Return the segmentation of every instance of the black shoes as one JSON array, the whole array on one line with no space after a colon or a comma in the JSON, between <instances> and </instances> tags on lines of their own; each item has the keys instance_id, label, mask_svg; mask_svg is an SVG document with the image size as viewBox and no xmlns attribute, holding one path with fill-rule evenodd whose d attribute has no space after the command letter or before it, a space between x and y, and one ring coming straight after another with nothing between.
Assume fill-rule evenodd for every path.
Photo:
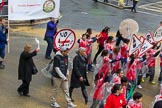
<instances>
[{"instance_id":1,"label":"black shoes","mask_svg":"<svg viewBox=\"0 0 162 108\"><path fill-rule=\"evenodd\" d=\"M23 96L22 92L21 92L17 90L18 94L21 96Z\"/></svg>"},{"instance_id":2,"label":"black shoes","mask_svg":"<svg viewBox=\"0 0 162 108\"><path fill-rule=\"evenodd\" d=\"M0 69L4 69L5 67L5 65L4 64L0 64Z\"/></svg>"},{"instance_id":3,"label":"black shoes","mask_svg":"<svg viewBox=\"0 0 162 108\"><path fill-rule=\"evenodd\" d=\"M29 97L31 96L28 94L22 94L24 93L18 90L17 91L20 96L24 96Z\"/></svg>"},{"instance_id":4,"label":"black shoes","mask_svg":"<svg viewBox=\"0 0 162 108\"><path fill-rule=\"evenodd\" d=\"M30 95L28 94L23 94L23 96L30 97Z\"/></svg>"},{"instance_id":5,"label":"black shoes","mask_svg":"<svg viewBox=\"0 0 162 108\"><path fill-rule=\"evenodd\" d=\"M49 56L45 56L46 59L51 60L51 57Z\"/></svg>"}]
</instances>

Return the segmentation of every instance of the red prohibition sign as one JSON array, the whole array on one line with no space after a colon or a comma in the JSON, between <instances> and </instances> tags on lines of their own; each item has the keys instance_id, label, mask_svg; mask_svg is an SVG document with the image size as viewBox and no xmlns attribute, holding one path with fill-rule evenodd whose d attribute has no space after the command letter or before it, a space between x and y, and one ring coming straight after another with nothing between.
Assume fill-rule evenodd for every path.
<instances>
[{"instance_id":1,"label":"red prohibition sign","mask_svg":"<svg viewBox=\"0 0 162 108\"><path fill-rule=\"evenodd\" d=\"M60 29L62 30L58 31L54 37L54 39L53 43L54 47L56 50L60 50L61 47L64 46L68 48L70 50L74 45L76 40L76 36L74 32L75 31L73 31L70 29Z\"/></svg>"}]
</instances>

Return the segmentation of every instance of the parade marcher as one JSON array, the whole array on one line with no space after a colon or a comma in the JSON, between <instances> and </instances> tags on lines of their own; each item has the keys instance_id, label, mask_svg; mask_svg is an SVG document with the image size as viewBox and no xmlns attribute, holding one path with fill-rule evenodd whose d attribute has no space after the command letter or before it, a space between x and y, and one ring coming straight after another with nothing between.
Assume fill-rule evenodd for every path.
<instances>
[{"instance_id":1,"label":"parade marcher","mask_svg":"<svg viewBox=\"0 0 162 108\"><path fill-rule=\"evenodd\" d=\"M128 56L128 49L129 51L128 47L129 49L128 45L130 40L129 39L125 39L124 43L121 47L121 55L122 59L121 62L123 70L125 67L126 69L125 65L126 67Z\"/></svg>"},{"instance_id":2,"label":"parade marcher","mask_svg":"<svg viewBox=\"0 0 162 108\"><path fill-rule=\"evenodd\" d=\"M105 108L121 108L126 107L126 98L125 100L124 95L120 94L122 93L122 88L121 84L115 84L112 89L111 92L112 92L107 98L106 103L104 107Z\"/></svg>"},{"instance_id":3,"label":"parade marcher","mask_svg":"<svg viewBox=\"0 0 162 108\"><path fill-rule=\"evenodd\" d=\"M47 41L47 45L48 44L46 49L45 58L47 59L51 59L51 55L52 49L56 54L56 51L54 47L53 48L53 43L54 35L55 35L57 31L58 19L55 23L55 19L51 17L49 23L48 21L45 35L44 40Z\"/></svg>"},{"instance_id":4,"label":"parade marcher","mask_svg":"<svg viewBox=\"0 0 162 108\"><path fill-rule=\"evenodd\" d=\"M154 80L153 82L155 73L155 68L156 58L154 57L159 56L157 55L161 52L160 51L156 51L157 43L155 44L154 42L153 45L152 49L149 49L147 52L147 59L148 61L151 57L153 60L148 64L147 64L149 69L149 73L147 73L146 78L149 76L150 76L149 82L152 84L155 84Z\"/></svg>"},{"instance_id":5,"label":"parade marcher","mask_svg":"<svg viewBox=\"0 0 162 108\"><path fill-rule=\"evenodd\" d=\"M125 42L125 39L122 35L119 30L118 30L116 34L116 40L115 38L116 42L116 46L119 46L121 41Z\"/></svg>"},{"instance_id":6,"label":"parade marcher","mask_svg":"<svg viewBox=\"0 0 162 108\"><path fill-rule=\"evenodd\" d=\"M99 68L103 65L103 60L105 56L108 56L108 51L107 50L103 50L100 57L99 58L96 65L93 77L94 78L98 72Z\"/></svg>"},{"instance_id":7,"label":"parade marcher","mask_svg":"<svg viewBox=\"0 0 162 108\"><path fill-rule=\"evenodd\" d=\"M95 77L95 90L93 96L93 100L92 104L90 108L97 108L98 103L99 104L99 108L103 108L104 106L104 101L103 103L104 99L105 86L109 83L107 82L110 82L108 78L108 77L110 73L110 69L109 60L108 56L105 56L103 62L104 62L103 65L102 64L98 72Z\"/></svg>"},{"instance_id":8,"label":"parade marcher","mask_svg":"<svg viewBox=\"0 0 162 108\"><path fill-rule=\"evenodd\" d=\"M109 36L105 43L104 48L106 51L107 49L109 53L109 57L111 60L113 55L113 51L115 44L113 38L113 36Z\"/></svg>"},{"instance_id":9,"label":"parade marcher","mask_svg":"<svg viewBox=\"0 0 162 108\"><path fill-rule=\"evenodd\" d=\"M136 10L136 6L139 1L140 0L132 0L133 2L133 7L131 9L132 13L134 10L135 14L137 11Z\"/></svg>"},{"instance_id":10,"label":"parade marcher","mask_svg":"<svg viewBox=\"0 0 162 108\"><path fill-rule=\"evenodd\" d=\"M161 108L162 106L162 84L160 84L160 93L159 94L155 96L154 101L152 103L152 107L150 108Z\"/></svg>"},{"instance_id":11,"label":"parade marcher","mask_svg":"<svg viewBox=\"0 0 162 108\"><path fill-rule=\"evenodd\" d=\"M112 83L117 84L121 84L121 79L124 75L123 71L120 69L119 68L116 72L116 73L113 74L113 76Z\"/></svg>"},{"instance_id":12,"label":"parade marcher","mask_svg":"<svg viewBox=\"0 0 162 108\"><path fill-rule=\"evenodd\" d=\"M127 78L126 78L124 75L121 79L122 92L123 96L124 94L125 100L127 97L127 89L128 83L129 83Z\"/></svg>"},{"instance_id":13,"label":"parade marcher","mask_svg":"<svg viewBox=\"0 0 162 108\"><path fill-rule=\"evenodd\" d=\"M9 28L5 27L5 19L4 18L0 18L0 56L3 60L5 56L5 46L7 43L7 37L8 29ZM0 69L4 69L5 67L5 65L1 63L4 61L0 61Z\"/></svg>"},{"instance_id":14,"label":"parade marcher","mask_svg":"<svg viewBox=\"0 0 162 108\"><path fill-rule=\"evenodd\" d=\"M71 99L73 100L72 95L73 89L76 88L77 88L81 87L82 94L85 100L85 104L87 104L88 100L88 95L86 90L86 86L90 86L89 81L88 83L87 72L86 74L87 70L86 68L87 66L87 62L86 53L86 49L82 47L80 47L78 51L76 56L74 57L73 62L73 68L71 76L70 88L69 91Z\"/></svg>"},{"instance_id":15,"label":"parade marcher","mask_svg":"<svg viewBox=\"0 0 162 108\"><path fill-rule=\"evenodd\" d=\"M24 50L21 54L20 56L18 70L18 79L23 81L22 82L22 83L17 90L17 91L21 97L23 95L29 97L30 97L29 92L29 86L32 79L32 75L34 70L35 72L34 68L36 69L35 65L33 61L32 57L36 56L38 51L40 50L38 49L37 49L32 52L32 46L28 44L26 46L25 44Z\"/></svg>"},{"instance_id":16,"label":"parade marcher","mask_svg":"<svg viewBox=\"0 0 162 108\"><path fill-rule=\"evenodd\" d=\"M98 50L96 54L95 55L94 60L93 58L93 63L96 64L96 60L98 56L102 51L104 48L104 44L108 37L108 32L109 34L110 28L109 27L105 27L99 35L98 39L97 40L98 46Z\"/></svg>"},{"instance_id":17,"label":"parade marcher","mask_svg":"<svg viewBox=\"0 0 162 108\"><path fill-rule=\"evenodd\" d=\"M91 60L92 44L92 43L94 40L90 38L90 34L86 34L88 33L84 34L83 34L81 39L78 39L79 47L79 48L82 47L86 49L86 53L88 62L88 71L92 71L90 72L94 71L91 69L93 68ZM88 29L88 31L89 31L89 30Z\"/></svg>"},{"instance_id":18,"label":"parade marcher","mask_svg":"<svg viewBox=\"0 0 162 108\"><path fill-rule=\"evenodd\" d=\"M121 66L120 63L121 58L120 51L119 47L115 47L113 50L113 53L112 60L114 60L116 61L112 63L112 74L117 72L117 70L119 70Z\"/></svg>"},{"instance_id":19,"label":"parade marcher","mask_svg":"<svg viewBox=\"0 0 162 108\"><path fill-rule=\"evenodd\" d=\"M52 95L51 100L52 101L51 106L55 108L59 108L61 106L57 103L56 98L57 93L58 95L58 88L61 87L61 89L62 89L65 96L65 100L66 99L68 106L67 104L68 108L70 108L68 107L72 108L76 107L75 103L74 105L70 97L69 92L69 88L68 83L69 78L68 63L68 54L69 52L68 48L67 48L64 46L62 46L60 50L61 51L58 51L54 57L53 67L53 71L51 73L54 79L54 86L53 91L54 89L53 93L53 97Z\"/></svg>"},{"instance_id":20,"label":"parade marcher","mask_svg":"<svg viewBox=\"0 0 162 108\"><path fill-rule=\"evenodd\" d=\"M88 71L89 71L93 72L94 70L93 66L92 65L91 54L92 56L92 43L96 42L97 38L95 37L91 37L92 33L92 29L90 28L88 28L86 33L84 34L86 34L86 38L88 43L86 52L87 56L88 64Z\"/></svg>"},{"instance_id":21,"label":"parade marcher","mask_svg":"<svg viewBox=\"0 0 162 108\"><path fill-rule=\"evenodd\" d=\"M135 92L133 95L133 99L129 100L128 104L128 108L142 108L142 99L143 95L140 93L139 92Z\"/></svg>"}]
</instances>

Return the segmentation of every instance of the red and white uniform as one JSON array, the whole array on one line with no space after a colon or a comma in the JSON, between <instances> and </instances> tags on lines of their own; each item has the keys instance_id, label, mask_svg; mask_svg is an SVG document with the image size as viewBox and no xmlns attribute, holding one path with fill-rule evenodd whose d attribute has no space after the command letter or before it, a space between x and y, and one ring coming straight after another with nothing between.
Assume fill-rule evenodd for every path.
<instances>
[{"instance_id":1,"label":"red and white uniform","mask_svg":"<svg viewBox=\"0 0 162 108\"><path fill-rule=\"evenodd\" d=\"M86 54L89 55L91 53L92 49L92 39L88 39L85 41L87 41Z\"/></svg>"},{"instance_id":2,"label":"red and white uniform","mask_svg":"<svg viewBox=\"0 0 162 108\"><path fill-rule=\"evenodd\" d=\"M101 36L97 39L97 43L102 46L104 47L104 43L106 39L107 41L108 35L109 34L102 32L101 32L99 36Z\"/></svg>"},{"instance_id":3,"label":"red and white uniform","mask_svg":"<svg viewBox=\"0 0 162 108\"><path fill-rule=\"evenodd\" d=\"M79 45L79 49L81 47L88 49L87 48L88 43L87 40L80 39Z\"/></svg>"},{"instance_id":4,"label":"red and white uniform","mask_svg":"<svg viewBox=\"0 0 162 108\"><path fill-rule=\"evenodd\" d=\"M103 62L104 60L104 63L100 68L98 72L98 76L99 74L98 78L99 78L96 83L95 91L93 97L93 99L99 100L103 100L104 96L104 89L105 85L104 84L104 80L109 73L110 69L109 66L110 68L109 62L109 58L108 57L104 57ZM100 76L101 72L103 75L103 76L101 79Z\"/></svg>"},{"instance_id":5,"label":"red and white uniform","mask_svg":"<svg viewBox=\"0 0 162 108\"><path fill-rule=\"evenodd\" d=\"M113 74L113 78L112 83L117 84L121 84L121 78L115 74L114 76Z\"/></svg>"},{"instance_id":6,"label":"red and white uniform","mask_svg":"<svg viewBox=\"0 0 162 108\"><path fill-rule=\"evenodd\" d=\"M82 47L86 49L86 53L87 55L91 53L92 47L92 39L85 39L87 40L80 39L79 48Z\"/></svg>"},{"instance_id":7,"label":"red and white uniform","mask_svg":"<svg viewBox=\"0 0 162 108\"><path fill-rule=\"evenodd\" d=\"M114 48L115 43L113 42L111 43L106 43L104 48L106 48L104 49L109 51L107 52L112 52ZM109 58L112 59L113 58L113 54L109 54Z\"/></svg>"},{"instance_id":8,"label":"red and white uniform","mask_svg":"<svg viewBox=\"0 0 162 108\"><path fill-rule=\"evenodd\" d=\"M122 94L118 95L118 96L114 94L110 94L107 99L106 102L105 106L103 107L106 108L123 108L126 104L126 100Z\"/></svg>"},{"instance_id":9,"label":"red and white uniform","mask_svg":"<svg viewBox=\"0 0 162 108\"><path fill-rule=\"evenodd\" d=\"M136 71L137 65L139 62L138 58L137 60L136 58L133 63L132 63L130 67L130 61L128 64L128 69L126 75L126 76L128 79L129 80L135 80L136 78Z\"/></svg>"},{"instance_id":10,"label":"red and white uniform","mask_svg":"<svg viewBox=\"0 0 162 108\"><path fill-rule=\"evenodd\" d=\"M131 100L129 100L128 104L129 108L142 108L142 103L140 102L138 103L133 100L132 98Z\"/></svg>"},{"instance_id":11,"label":"red and white uniform","mask_svg":"<svg viewBox=\"0 0 162 108\"><path fill-rule=\"evenodd\" d=\"M128 45L125 43L124 43L121 48L121 57L124 58L128 58L128 51L127 53L128 49Z\"/></svg>"},{"instance_id":12,"label":"red and white uniform","mask_svg":"<svg viewBox=\"0 0 162 108\"><path fill-rule=\"evenodd\" d=\"M152 49L151 49L147 51L148 58L147 59L148 61L151 57L152 61L150 62L149 63L148 65L147 63L148 67L155 67L155 60L156 58L152 56L155 54L156 50Z\"/></svg>"},{"instance_id":13,"label":"red and white uniform","mask_svg":"<svg viewBox=\"0 0 162 108\"><path fill-rule=\"evenodd\" d=\"M120 66L120 61L121 55L119 54L117 55L113 54L113 60L118 60L116 62L112 63L112 71L115 72L120 69L121 65Z\"/></svg>"},{"instance_id":14,"label":"red and white uniform","mask_svg":"<svg viewBox=\"0 0 162 108\"><path fill-rule=\"evenodd\" d=\"M126 100L127 91L127 87L126 86L122 86L122 93L120 94L124 95L124 96Z\"/></svg>"}]
</instances>

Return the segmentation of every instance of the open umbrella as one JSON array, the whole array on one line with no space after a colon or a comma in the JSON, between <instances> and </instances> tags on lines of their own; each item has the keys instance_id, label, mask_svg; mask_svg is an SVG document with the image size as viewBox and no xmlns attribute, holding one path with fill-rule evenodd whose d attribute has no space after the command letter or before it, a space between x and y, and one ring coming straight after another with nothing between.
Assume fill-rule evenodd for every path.
<instances>
[{"instance_id":1,"label":"open umbrella","mask_svg":"<svg viewBox=\"0 0 162 108\"><path fill-rule=\"evenodd\" d=\"M126 19L124 20L120 23L119 30L123 37L128 38L130 39L133 34L137 34L139 30L139 28L138 24L135 20L131 19Z\"/></svg>"}]
</instances>

